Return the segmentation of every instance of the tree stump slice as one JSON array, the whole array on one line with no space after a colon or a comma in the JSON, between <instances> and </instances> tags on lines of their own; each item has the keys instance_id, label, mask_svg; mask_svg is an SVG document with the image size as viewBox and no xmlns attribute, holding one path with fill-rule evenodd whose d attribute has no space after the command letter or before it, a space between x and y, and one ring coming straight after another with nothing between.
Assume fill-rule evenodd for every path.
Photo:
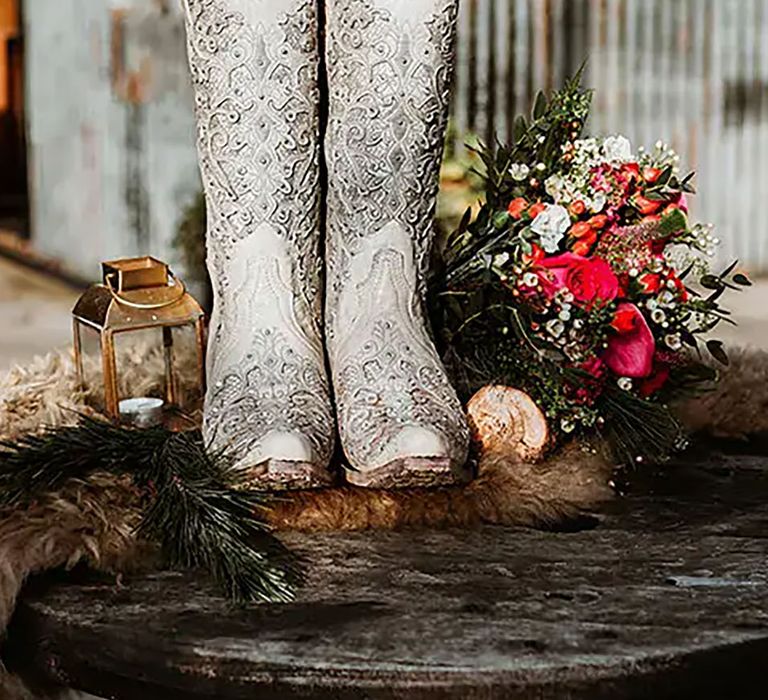
<instances>
[{"instance_id":1,"label":"tree stump slice","mask_svg":"<svg viewBox=\"0 0 768 700\"><path fill-rule=\"evenodd\" d=\"M765 698L764 667L768 649L768 459L717 455L702 462L666 466L667 475L629 486L634 494L610 506L593 528L573 533L543 533L520 529L486 528L477 531L374 533L285 537L306 559L311 578L295 604L232 608L196 573L161 573L127 579L121 588L103 580L38 584L22 600L9 637L10 659L28 675L40 675L65 686L120 700L230 699L425 700L498 700L566 698Z\"/></svg>"},{"instance_id":2,"label":"tree stump slice","mask_svg":"<svg viewBox=\"0 0 768 700\"><path fill-rule=\"evenodd\" d=\"M546 419L543 413L530 396L523 391L510 387L498 385L485 386L471 398L466 408L473 434L473 439L482 453L513 454L522 461L533 462L539 461L543 457L549 442L550 433Z\"/></svg>"}]
</instances>

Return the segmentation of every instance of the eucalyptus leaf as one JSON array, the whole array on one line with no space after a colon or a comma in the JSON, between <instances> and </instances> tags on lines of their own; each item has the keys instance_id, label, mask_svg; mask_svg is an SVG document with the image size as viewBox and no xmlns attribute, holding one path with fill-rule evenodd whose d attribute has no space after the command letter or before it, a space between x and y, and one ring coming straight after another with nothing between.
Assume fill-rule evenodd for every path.
<instances>
[{"instance_id":1,"label":"eucalyptus leaf","mask_svg":"<svg viewBox=\"0 0 768 700\"><path fill-rule=\"evenodd\" d=\"M721 279L715 275L707 274L702 277L700 281L700 285L706 289L720 291L723 287L723 283Z\"/></svg>"},{"instance_id":2,"label":"eucalyptus leaf","mask_svg":"<svg viewBox=\"0 0 768 700\"><path fill-rule=\"evenodd\" d=\"M751 280L744 274L739 273L733 276L733 281L737 284L743 286L752 286Z\"/></svg>"},{"instance_id":3,"label":"eucalyptus leaf","mask_svg":"<svg viewBox=\"0 0 768 700\"><path fill-rule=\"evenodd\" d=\"M729 359L725 351L722 341L716 340L709 340L706 344L707 349L714 359L727 367L729 364Z\"/></svg>"}]
</instances>

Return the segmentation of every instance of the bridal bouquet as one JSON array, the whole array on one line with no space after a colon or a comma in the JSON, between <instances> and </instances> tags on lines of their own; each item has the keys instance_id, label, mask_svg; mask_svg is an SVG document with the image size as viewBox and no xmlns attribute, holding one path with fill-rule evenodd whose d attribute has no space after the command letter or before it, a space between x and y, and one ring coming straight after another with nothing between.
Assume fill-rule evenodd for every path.
<instances>
[{"instance_id":1,"label":"bridal bouquet","mask_svg":"<svg viewBox=\"0 0 768 700\"><path fill-rule=\"evenodd\" d=\"M626 137L588 138L583 134L592 98L577 77L551 99L538 95L531 120L517 119L514 144L477 148L485 184L485 203L475 218L469 210L447 245L433 280L433 319L444 346L446 360L465 395L490 382L506 383L529 392L548 418L552 430L561 437L578 432L598 430L608 436L622 459L663 458L679 444L682 434L668 406L674 399L712 383L717 375L704 360L704 352L727 364L722 344L708 337L721 321L731 322L719 301L726 290L750 284L733 266L718 275L709 270L717 243L710 226L689 221L687 196L693 193L692 175L681 175L678 156L662 142L650 151L633 151Z\"/></svg>"}]
</instances>

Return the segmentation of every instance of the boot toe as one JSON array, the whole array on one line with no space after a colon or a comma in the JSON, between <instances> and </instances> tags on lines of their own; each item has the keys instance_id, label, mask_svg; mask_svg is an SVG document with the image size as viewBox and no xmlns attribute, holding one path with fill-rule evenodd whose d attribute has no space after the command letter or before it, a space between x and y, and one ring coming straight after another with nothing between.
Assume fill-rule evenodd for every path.
<instances>
[{"instance_id":1,"label":"boot toe","mask_svg":"<svg viewBox=\"0 0 768 700\"><path fill-rule=\"evenodd\" d=\"M310 442L305 436L298 433L284 432L271 432L260 441L259 462L270 460L282 462L293 462L314 463L318 462L318 457Z\"/></svg>"}]
</instances>

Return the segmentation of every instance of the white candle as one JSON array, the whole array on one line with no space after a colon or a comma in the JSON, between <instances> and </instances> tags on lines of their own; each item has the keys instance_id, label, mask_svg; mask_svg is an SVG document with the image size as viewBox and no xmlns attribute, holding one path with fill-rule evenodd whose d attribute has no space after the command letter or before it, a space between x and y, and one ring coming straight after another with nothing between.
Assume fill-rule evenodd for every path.
<instances>
[{"instance_id":1,"label":"white candle","mask_svg":"<svg viewBox=\"0 0 768 700\"><path fill-rule=\"evenodd\" d=\"M120 401L119 406L120 416L123 421L142 428L150 427L161 424L164 401L158 398L144 397L137 397Z\"/></svg>"}]
</instances>

